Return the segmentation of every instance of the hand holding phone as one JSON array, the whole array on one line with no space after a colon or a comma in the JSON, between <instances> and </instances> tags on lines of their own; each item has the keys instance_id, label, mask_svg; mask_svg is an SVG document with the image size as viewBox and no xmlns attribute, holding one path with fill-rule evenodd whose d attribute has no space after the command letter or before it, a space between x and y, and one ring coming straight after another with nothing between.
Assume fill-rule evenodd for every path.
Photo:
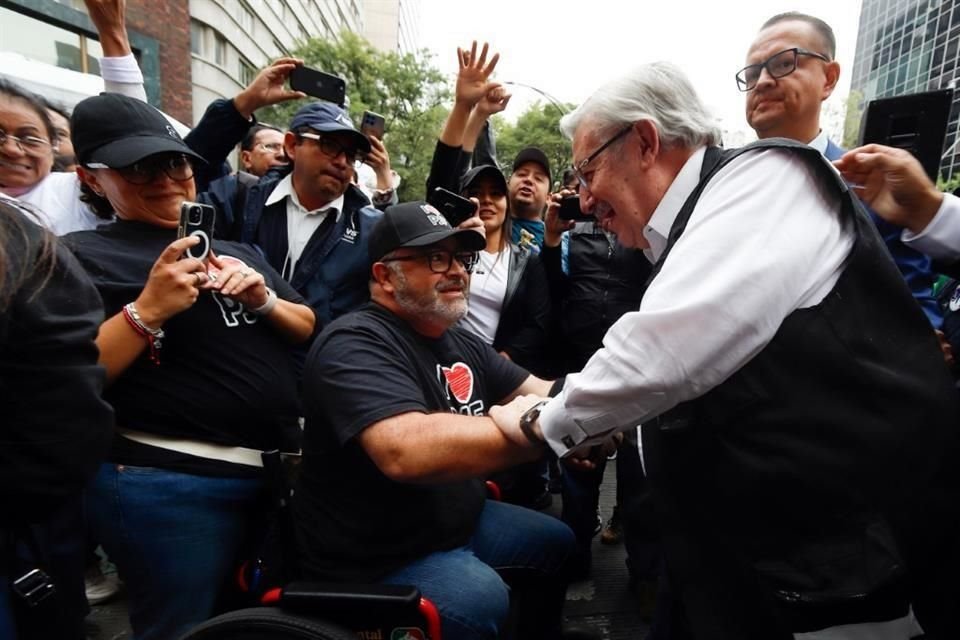
<instances>
[{"instance_id":1,"label":"hand holding phone","mask_svg":"<svg viewBox=\"0 0 960 640\"><path fill-rule=\"evenodd\" d=\"M441 187L437 187L428 197L428 203L440 211L452 227L457 227L463 222L476 214L477 208L474 202Z\"/></svg>"},{"instance_id":2,"label":"hand holding phone","mask_svg":"<svg viewBox=\"0 0 960 640\"><path fill-rule=\"evenodd\" d=\"M316 98L334 103L342 108L345 102L346 88L346 81L338 76L305 66L297 66L290 73L289 80L291 89L305 93Z\"/></svg>"},{"instance_id":3,"label":"hand holding phone","mask_svg":"<svg viewBox=\"0 0 960 640\"><path fill-rule=\"evenodd\" d=\"M372 136L382 141L385 131L385 119L382 115L366 110L363 114L360 129L363 134L367 136Z\"/></svg>"},{"instance_id":4,"label":"hand holding phone","mask_svg":"<svg viewBox=\"0 0 960 640\"><path fill-rule=\"evenodd\" d=\"M186 249L183 257L195 258L207 263L212 244L214 225L216 214L213 206L195 202L185 201L181 206L178 228L178 238L196 236L200 239L199 243Z\"/></svg>"},{"instance_id":5,"label":"hand holding phone","mask_svg":"<svg viewBox=\"0 0 960 640\"><path fill-rule=\"evenodd\" d=\"M595 219L592 214L582 212L580 197L576 195L563 197L560 203L560 207L558 211L558 218L562 220L585 221Z\"/></svg>"}]
</instances>

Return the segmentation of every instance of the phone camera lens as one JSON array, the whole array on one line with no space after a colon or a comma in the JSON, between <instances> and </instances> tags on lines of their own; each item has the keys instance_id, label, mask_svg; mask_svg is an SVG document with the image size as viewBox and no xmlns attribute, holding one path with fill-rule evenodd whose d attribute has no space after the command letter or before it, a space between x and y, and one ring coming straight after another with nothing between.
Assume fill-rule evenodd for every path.
<instances>
[{"instance_id":1,"label":"phone camera lens","mask_svg":"<svg viewBox=\"0 0 960 640\"><path fill-rule=\"evenodd\" d=\"M195 224L200 224L202 221L202 213L199 207L192 207L189 212L189 219L190 223Z\"/></svg>"}]
</instances>

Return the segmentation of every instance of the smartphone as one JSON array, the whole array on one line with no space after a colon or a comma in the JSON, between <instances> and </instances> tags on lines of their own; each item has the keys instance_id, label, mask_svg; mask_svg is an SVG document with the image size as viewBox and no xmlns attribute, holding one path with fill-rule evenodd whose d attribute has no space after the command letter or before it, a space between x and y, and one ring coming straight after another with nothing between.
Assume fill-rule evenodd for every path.
<instances>
[{"instance_id":1,"label":"smartphone","mask_svg":"<svg viewBox=\"0 0 960 640\"><path fill-rule=\"evenodd\" d=\"M369 136L373 136L382 141L385 131L385 120L382 115L366 110L363 114L360 129L363 134Z\"/></svg>"},{"instance_id":2,"label":"smartphone","mask_svg":"<svg viewBox=\"0 0 960 640\"><path fill-rule=\"evenodd\" d=\"M289 81L291 89L305 93L316 98L336 104L342 108L345 102L346 84L344 78L315 69L303 66L296 66L290 74Z\"/></svg>"},{"instance_id":3,"label":"smartphone","mask_svg":"<svg viewBox=\"0 0 960 640\"><path fill-rule=\"evenodd\" d=\"M194 202L184 201L181 206L178 230L178 238L196 236L201 239L198 244L188 248L184 253L184 257L195 258L206 262L210 252L213 237L214 225L216 214L213 206Z\"/></svg>"},{"instance_id":4,"label":"smartphone","mask_svg":"<svg viewBox=\"0 0 960 640\"><path fill-rule=\"evenodd\" d=\"M560 206L558 213L558 217L562 220L568 220L581 221L590 220L595 217L591 214L583 213L580 206L580 196L567 196L561 199Z\"/></svg>"},{"instance_id":5,"label":"smartphone","mask_svg":"<svg viewBox=\"0 0 960 640\"><path fill-rule=\"evenodd\" d=\"M428 203L440 211L452 227L456 227L466 220L475 215L477 208L475 204L470 200L438 186L428 198Z\"/></svg>"}]
</instances>

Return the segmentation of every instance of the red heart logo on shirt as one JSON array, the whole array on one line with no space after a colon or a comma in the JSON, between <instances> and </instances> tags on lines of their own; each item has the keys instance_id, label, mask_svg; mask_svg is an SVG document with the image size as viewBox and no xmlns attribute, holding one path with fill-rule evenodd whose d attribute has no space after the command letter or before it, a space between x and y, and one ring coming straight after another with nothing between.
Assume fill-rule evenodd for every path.
<instances>
[{"instance_id":1,"label":"red heart logo on shirt","mask_svg":"<svg viewBox=\"0 0 960 640\"><path fill-rule=\"evenodd\" d=\"M472 371L465 363L456 363L449 367L442 367L443 374L455 399L461 403L468 403L473 394L473 388L474 380Z\"/></svg>"}]
</instances>

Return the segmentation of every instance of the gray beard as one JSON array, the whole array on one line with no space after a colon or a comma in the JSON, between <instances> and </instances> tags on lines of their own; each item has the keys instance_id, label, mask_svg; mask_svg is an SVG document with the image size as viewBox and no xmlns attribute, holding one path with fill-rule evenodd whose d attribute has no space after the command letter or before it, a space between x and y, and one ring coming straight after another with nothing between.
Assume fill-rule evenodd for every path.
<instances>
[{"instance_id":1,"label":"gray beard","mask_svg":"<svg viewBox=\"0 0 960 640\"><path fill-rule=\"evenodd\" d=\"M432 317L452 326L461 320L467 313L467 303L466 298L452 303L446 303L440 299L435 289L434 295L419 297L410 294L405 276L401 270L394 272L398 278L397 286L395 291L394 298L399 307L406 313L411 315Z\"/></svg>"}]
</instances>

